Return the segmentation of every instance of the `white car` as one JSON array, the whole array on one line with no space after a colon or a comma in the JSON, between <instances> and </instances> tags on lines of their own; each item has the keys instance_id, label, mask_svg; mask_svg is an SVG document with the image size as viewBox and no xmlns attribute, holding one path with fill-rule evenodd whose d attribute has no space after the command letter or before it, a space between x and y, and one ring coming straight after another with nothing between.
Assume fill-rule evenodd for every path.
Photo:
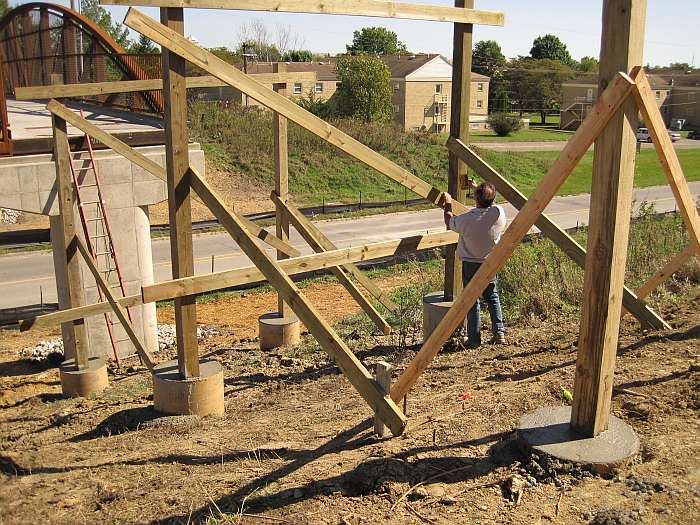
<instances>
[{"instance_id":1,"label":"white car","mask_svg":"<svg viewBox=\"0 0 700 525\"><path fill-rule=\"evenodd\" d=\"M645 142L652 143L652 137L647 127L639 127L637 133L637 140L641 142ZM673 142L680 140L681 136L680 134L676 132L668 131L670 140Z\"/></svg>"}]
</instances>

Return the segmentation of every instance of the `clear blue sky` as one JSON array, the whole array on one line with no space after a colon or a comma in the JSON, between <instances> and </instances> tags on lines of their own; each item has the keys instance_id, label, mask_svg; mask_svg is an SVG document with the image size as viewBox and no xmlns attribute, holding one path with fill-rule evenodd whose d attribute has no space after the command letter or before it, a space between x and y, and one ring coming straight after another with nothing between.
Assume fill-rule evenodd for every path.
<instances>
[{"instance_id":1,"label":"clear blue sky","mask_svg":"<svg viewBox=\"0 0 700 525\"><path fill-rule=\"evenodd\" d=\"M271 30L276 24L291 25L301 37L304 47L316 52L341 53L350 41L354 30L371 25L380 25L393 30L412 52L439 52L449 57L452 53L452 33L450 24L360 17L210 10L191 10L186 10L186 33L196 38L206 47L221 46L234 47L238 40L240 26L245 20L262 19ZM476 26L474 40L493 39L500 43L506 57L528 54L534 37L552 32L565 42L572 56L577 59L587 55L597 57L599 53L602 0L476 0L476 7L480 9L504 11L507 24L503 27ZM648 0L644 61L653 65L665 65L671 62L689 62L700 68L700 39L697 34L700 23L700 0ZM107 7L118 21L122 21L127 8ZM437 5L454 5L446 0L422 0L414 3L431 3ZM157 9L140 8L157 18ZM69 0L59 1L69 6Z\"/></svg>"}]
</instances>

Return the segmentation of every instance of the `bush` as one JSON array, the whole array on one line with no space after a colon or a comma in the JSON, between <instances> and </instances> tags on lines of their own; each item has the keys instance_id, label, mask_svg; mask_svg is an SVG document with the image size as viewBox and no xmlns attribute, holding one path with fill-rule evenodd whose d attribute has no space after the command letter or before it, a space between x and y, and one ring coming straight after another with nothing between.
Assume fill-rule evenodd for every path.
<instances>
[{"instance_id":1,"label":"bush","mask_svg":"<svg viewBox=\"0 0 700 525\"><path fill-rule=\"evenodd\" d=\"M520 118L516 116L512 116L505 113L499 113L492 113L488 118L488 122L490 126L495 132L499 136L503 137L518 131L522 128L522 122Z\"/></svg>"}]
</instances>

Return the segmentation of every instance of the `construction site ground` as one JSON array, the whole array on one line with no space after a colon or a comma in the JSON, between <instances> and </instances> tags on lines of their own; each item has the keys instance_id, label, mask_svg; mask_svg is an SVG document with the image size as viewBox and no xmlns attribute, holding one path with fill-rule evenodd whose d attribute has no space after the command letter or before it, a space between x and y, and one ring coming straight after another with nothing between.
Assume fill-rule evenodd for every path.
<instances>
[{"instance_id":1,"label":"construction site ground","mask_svg":"<svg viewBox=\"0 0 700 525\"><path fill-rule=\"evenodd\" d=\"M26 334L0 333L0 523L198 523L293 524L596 523L698 523L700 519L700 444L698 440L700 299L679 303L661 311L674 328L668 332L643 332L629 315L623 323L618 356L613 413L632 425L643 443L641 457L606 479L569 466L522 455L511 433L521 415L537 407L562 404L562 388L573 390L578 320L534 321L510 327L507 345L486 345L477 351L452 347L444 350L407 396L408 427L402 436L382 441L372 437L368 408L327 357L308 343L294 350L259 351L256 339L257 316L275 308L275 294L264 291L226 296L198 306L199 322L219 329L221 335L202 341L200 356L220 361L224 368L226 412L223 417L163 417L153 411L150 378L137 361L111 375L111 388L91 399L62 399L56 365L35 365L18 357L19 349L60 334L58 329ZM367 366L384 359L403 369L417 348L398 348L395 336L368 339L349 325L342 332ZM307 286L303 291L329 321L336 323L358 310L338 284L324 280ZM411 276L403 274L376 280L384 288L394 288ZM173 323L174 310L169 306L158 308L159 322ZM159 359L174 358L173 350L157 354Z\"/></svg>"}]
</instances>

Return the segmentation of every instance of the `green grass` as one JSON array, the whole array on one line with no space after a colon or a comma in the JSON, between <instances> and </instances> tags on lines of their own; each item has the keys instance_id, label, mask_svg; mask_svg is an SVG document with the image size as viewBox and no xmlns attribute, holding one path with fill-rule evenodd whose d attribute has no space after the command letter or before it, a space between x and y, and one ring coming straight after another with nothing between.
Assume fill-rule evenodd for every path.
<instances>
[{"instance_id":1,"label":"green grass","mask_svg":"<svg viewBox=\"0 0 700 525\"><path fill-rule=\"evenodd\" d=\"M470 132L469 137L471 142L531 142L554 141L566 141L571 137L571 133L555 130L536 128L538 129L524 129L506 137L499 137L492 131L482 131ZM447 134L439 134L447 140Z\"/></svg>"}]
</instances>

